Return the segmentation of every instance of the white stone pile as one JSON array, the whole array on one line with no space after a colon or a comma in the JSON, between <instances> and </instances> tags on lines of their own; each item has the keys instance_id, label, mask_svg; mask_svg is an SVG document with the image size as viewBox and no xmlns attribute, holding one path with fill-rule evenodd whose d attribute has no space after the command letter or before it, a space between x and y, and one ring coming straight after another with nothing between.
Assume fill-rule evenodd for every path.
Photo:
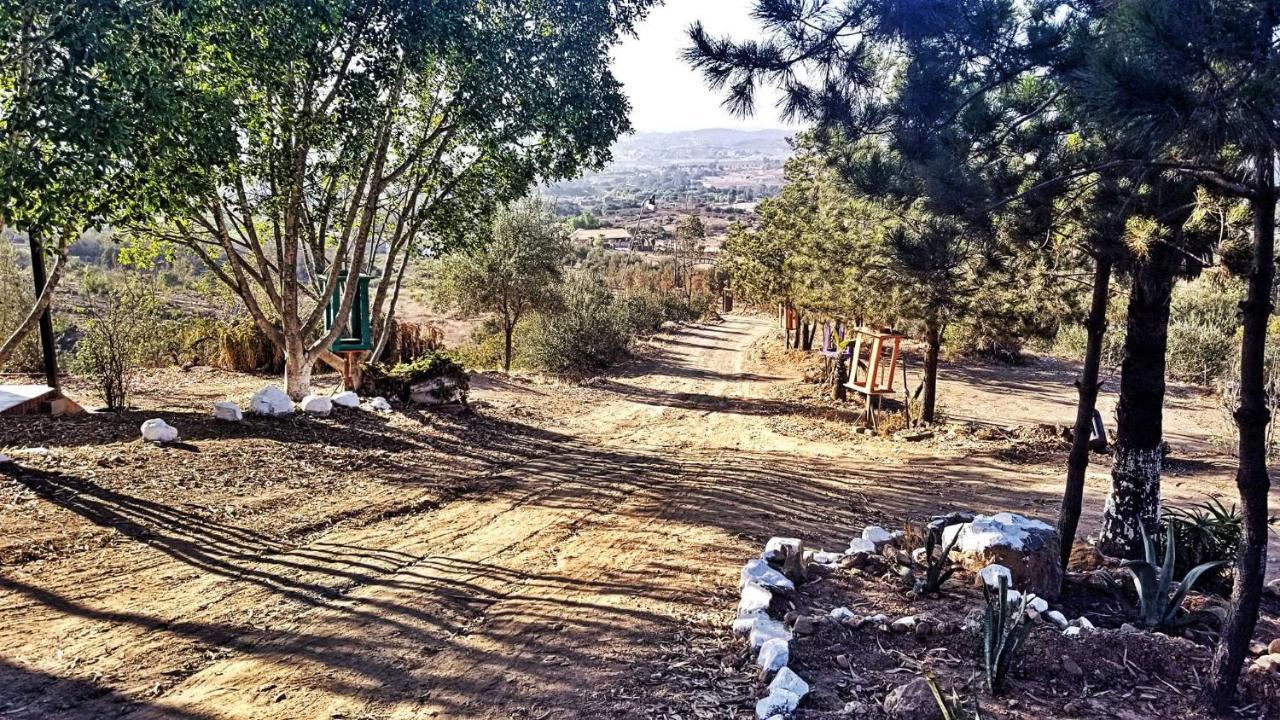
<instances>
[{"instance_id":1,"label":"white stone pile","mask_svg":"<svg viewBox=\"0 0 1280 720\"><path fill-rule=\"evenodd\" d=\"M1044 620L1060 628L1065 636L1075 637L1085 633L1094 631L1096 628L1088 618L1083 616L1070 621L1060 610L1051 609L1049 603L1043 598L1031 593L1027 593L1027 615L1033 620ZM979 571L977 575L978 582L997 592L1000 578L1005 577L1008 586L1012 583L1010 569L998 564L991 564ZM1019 605L1023 599L1023 593L1010 588L1007 592L1007 601Z\"/></svg>"},{"instance_id":2,"label":"white stone pile","mask_svg":"<svg viewBox=\"0 0 1280 720\"><path fill-rule=\"evenodd\" d=\"M748 561L741 570L739 582L740 598L733 628L736 635L745 636L757 655L756 663L764 676L774 675L767 694L757 702L756 713L758 720L781 720L791 715L809 690L809 685L789 668L791 633L782 622L771 617L768 612L775 596L795 591L795 583L769 564L782 563L791 555L803 552L800 539L776 537L769 540L760 557Z\"/></svg>"}]
</instances>

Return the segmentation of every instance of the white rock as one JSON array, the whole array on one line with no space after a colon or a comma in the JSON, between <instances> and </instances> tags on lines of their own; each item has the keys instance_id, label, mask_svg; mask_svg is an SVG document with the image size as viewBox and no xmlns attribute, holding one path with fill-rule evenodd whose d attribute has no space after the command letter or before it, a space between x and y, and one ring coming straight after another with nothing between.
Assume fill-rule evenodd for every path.
<instances>
[{"instance_id":1,"label":"white rock","mask_svg":"<svg viewBox=\"0 0 1280 720\"><path fill-rule=\"evenodd\" d=\"M1045 617L1059 627L1065 629L1070 626L1068 619L1060 611L1052 610L1045 614Z\"/></svg>"},{"instance_id":2,"label":"white rock","mask_svg":"<svg viewBox=\"0 0 1280 720\"><path fill-rule=\"evenodd\" d=\"M745 564L740 574L739 589L743 588L751 582L773 590L786 591L794 590L794 583L778 571L772 568L763 559L752 559Z\"/></svg>"},{"instance_id":3,"label":"white rock","mask_svg":"<svg viewBox=\"0 0 1280 720\"><path fill-rule=\"evenodd\" d=\"M1068 637L1072 637L1079 636L1083 630L1079 627L1075 626L1071 626L1063 629L1063 635Z\"/></svg>"},{"instance_id":4,"label":"white rock","mask_svg":"<svg viewBox=\"0 0 1280 720\"><path fill-rule=\"evenodd\" d=\"M830 552L824 551L819 551L812 554L812 561L819 564L826 565L832 565L836 564L844 557L843 553Z\"/></svg>"},{"instance_id":5,"label":"white rock","mask_svg":"<svg viewBox=\"0 0 1280 720\"><path fill-rule=\"evenodd\" d=\"M52 453L48 448L41 446L36 447L24 448L13 452L17 455L29 455L41 457L49 457Z\"/></svg>"},{"instance_id":6,"label":"white rock","mask_svg":"<svg viewBox=\"0 0 1280 720\"><path fill-rule=\"evenodd\" d=\"M299 407L305 413L316 416L322 417L326 417L331 414L333 406L332 400L328 396L314 395L306 395L301 402Z\"/></svg>"},{"instance_id":7,"label":"white rock","mask_svg":"<svg viewBox=\"0 0 1280 720\"><path fill-rule=\"evenodd\" d=\"M927 548L919 547L912 550L911 555L913 562L923 565L927 562Z\"/></svg>"},{"instance_id":8,"label":"white rock","mask_svg":"<svg viewBox=\"0 0 1280 720\"><path fill-rule=\"evenodd\" d=\"M1083 631L1092 631L1096 629L1095 625L1086 617L1082 616L1071 622L1071 625L1078 628Z\"/></svg>"},{"instance_id":9,"label":"white rock","mask_svg":"<svg viewBox=\"0 0 1280 720\"><path fill-rule=\"evenodd\" d=\"M867 623L875 625L881 625L886 624L889 620L888 616L882 613L880 613L866 618Z\"/></svg>"},{"instance_id":10,"label":"white rock","mask_svg":"<svg viewBox=\"0 0 1280 720\"><path fill-rule=\"evenodd\" d=\"M380 413L388 413L392 411L392 408L389 402L383 397L375 397L370 401L370 405L373 410Z\"/></svg>"},{"instance_id":11,"label":"white rock","mask_svg":"<svg viewBox=\"0 0 1280 720\"><path fill-rule=\"evenodd\" d=\"M781 690L785 690L795 695L799 698L802 698L808 694L810 690L808 683L798 676L788 667L780 670L768 687L771 692Z\"/></svg>"},{"instance_id":12,"label":"white rock","mask_svg":"<svg viewBox=\"0 0 1280 720\"><path fill-rule=\"evenodd\" d=\"M1007 601L1012 604L1020 605L1022 600L1022 593L1016 590L1010 589L1007 593Z\"/></svg>"},{"instance_id":13,"label":"white rock","mask_svg":"<svg viewBox=\"0 0 1280 720\"><path fill-rule=\"evenodd\" d=\"M746 637L754 626L755 620L759 615L749 615L736 618L733 622L732 627L733 634L738 637Z\"/></svg>"},{"instance_id":14,"label":"white rock","mask_svg":"<svg viewBox=\"0 0 1280 720\"><path fill-rule=\"evenodd\" d=\"M333 404L339 407L348 408L358 408L360 404L360 398L355 392L349 391L345 391L334 395L331 399Z\"/></svg>"},{"instance_id":15,"label":"white rock","mask_svg":"<svg viewBox=\"0 0 1280 720\"><path fill-rule=\"evenodd\" d=\"M271 416L287 416L293 414L294 410L293 402L283 390L276 386L266 386L254 394L250 403L250 412L258 415Z\"/></svg>"},{"instance_id":16,"label":"white rock","mask_svg":"<svg viewBox=\"0 0 1280 720\"><path fill-rule=\"evenodd\" d=\"M760 720L772 720L778 717L784 718L794 712L798 706L801 698L793 693L786 690L772 691L765 697L756 702L756 717Z\"/></svg>"},{"instance_id":17,"label":"white rock","mask_svg":"<svg viewBox=\"0 0 1280 720\"><path fill-rule=\"evenodd\" d=\"M827 615L831 618L838 621L844 621L856 617L856 615L853 611L846 607L838 607L831 610Z\"/></svg>"},{"instance_id":18,"label":"white rock","mask_svg":"<svg viewBox=\"0 0 1280 720\"><path fill-rule=\"evenodd\" d=\"M801 540L797 538L775 537L771 537L767 542L760 557L767 562L780 562L789 554L794 554L800 552Z\"/></svg>"},{"instance_id":19,"label":"white rock","mask_svg":"<svg viewBox=\"0 0 1280 720\"><path fill-rule=\"evenodd\" d=\"M890 542L894 539L893 535L881 527L877 526L867 526L862 533L862 539L867 540L877 545L881 545Z\"/></svg>"},{"instance_id":20,"label":"white rock","mask_svg":"<svg viewBox=\"0 0 1280 720\"><path fill-rule=\"evenodd\" d=\"M243 414L241 409L236 403L230 402L218 402L213 405L213 417L218 420L233 422L240 422L243 418Z\"/></svg>"},{"instance_id":21,"label":"white rock","mask_svg":"<svg viewBox=\"0 0 1280 720\"><path fill-rule=\"evenodd\" d=\"M142 436L145 441L161 443L168 443L177 441L179 434L177 430L162 419L155 418L145 421L141 426L141 432Z\"/></svg>"},{"instance_id":22,"label":"white rock","mask_svg":"<svg viewBox=\"0 0 1280 720\"><path fill-rule=\"evenodd\" d=\"M856 538L851 541L849 549L846 552L847 555L865 554L872 554L876 553L876 546L874 542L861 538Z\"/></svg>"},{"instance_id":23,"label":"white rock","mask_svg":"<svg viewBox=\"0 0 1280 720\"><path fill-rule=\"evenodd\" d=\"M998 590L999 586L999 579L1002 575L1007 579L1009 588L1012 588L1012 576L1011 571L1007 567L997 564L992 564L987 566L978 572L979 577L983 583L992 588Z\"/></svg>"},{"instance_id":24,"label":"white rock","mask_svg":"<svg viewBox=\"0 0 1280 720\"><path fill-rule=\"evenodd\" d=\"M767 675L778 671L789 663L789 646L787 642L779 638L775 638L767 641L763 644L757 657L756 663L763 673Z\"/></svg>"},{"instance_id":25,"label":"white rock","mask_svg":"<svg viewBox=\"0 0 1280 720\"><path fill-rule=\"evenodd\" d=\"M1047 601L1037 596L1032 596L1028 603L1028 608L1042 614L1047 613L1049 609L1049 605Z\"/></svg>"},{"instance_id":26,"label":"white rock","mask_svg":"<svg viewBox=\"0 0 1280 720\"><path fill-rule=\"evenodd\" d=\"M748 636L751 645L754 650L758 650L766 642L772 639L780 639L789 642L792 636L783 624L766 616L756 616L753 620Z\"/></svg>"},{"instance_id":27,"label":"white rock","mask_svg":"<svg viewBox=\"0 0 1280 720\"><path fill-rule=\"evenodd\" d=\"M913 616L906 616L893 621L890 626L894 631L904 632L912 630L915 626L918 620Z\"/></svg>"},{"instance_id":28,"label":"white rock","mask_svg":"<svg viewBox=\"0 0 1280 720\"><path fill-rule=\"evenodd\" d=\"M11 464L13 462L12 458L4 454L0 454L0 466Z\"/></svg>"},{"instance_id":29,"label":"white rock","mask_svg":"<svg viewBox=\"0 0 1280 720\"><path fill-rule=\"evenodd\" d=\"M742 587L737 614L739 618L760 614L766 612L772 600L772 593L766 588L755 583L749 583Z\"/></svg>"}]
</instances>

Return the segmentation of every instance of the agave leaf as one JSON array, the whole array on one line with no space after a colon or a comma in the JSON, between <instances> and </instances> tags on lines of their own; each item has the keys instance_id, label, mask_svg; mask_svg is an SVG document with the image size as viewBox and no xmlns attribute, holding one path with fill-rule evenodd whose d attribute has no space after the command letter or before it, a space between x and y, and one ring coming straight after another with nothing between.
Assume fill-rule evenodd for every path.
<instances>
[{"instance_id":1,"label":"agave leaf","mask_svg":"<svg viewBox=\"0 0 1280 720\"><path fill-rule=\"evenodd\" d=\"M936 703L941 711L943 720L956 720L946 699L942 694L936 680L932 674L926 674L926 680Z\"/></svg>"},{"instance_id":2,"label":"agave leaf","mask_svg":"<svg viewBox=\"0 0 1280 720\"><path fill-rule=\"evenodd\" d=\"M1139 602L1139 612L1144 623L1150 625L1157 621L1162 614L1159 601L1157 573L1155 569L1150 563L1143 561L1126 561L1121 565L1130 571L1137 591Z\"/></svg>"},{"instance_id":3,"label":"agave leaf","mask_svg":"<svg viewBox=\"0 0 1280 720\"><path fill-rule=\"evenodd\" d=\"M1140 533L1143 543L1144 555L1145 561L1154 567L1158 565L1157 556L1153 538L1147 532L1144 524L1139 519L1139 527Z\"/></svg>"},{"instance_id":4,"label":"agave leaf","mask_svg":"<svg viewBox=\"0 0 1280 720\"><path fill-rule=\"evenodd\" d=\"M1166 618L1170 620L1176 617L1177 613L1181 608L1184 599L1186 595L1204 573L1227 563L1221 561L1200 564L1189 571L1183 579L1178 589L1170 600L1165 612Z\"/></svg>"},{"instance_id":5,"label":"agave leaf","mask_svg":"<svg viewBox=\"0 0 1280 720\"><path fill-rule=\"evenodd\" d=\"M1164 611L1163 604L1168 597L1172 582L1175 557L1173 529L1168 527L1166 537L1166 545L1164 561L1157 575L1158 581L1156 595L1161 605L1161 611Z\"/></svg>"}]
</instances>

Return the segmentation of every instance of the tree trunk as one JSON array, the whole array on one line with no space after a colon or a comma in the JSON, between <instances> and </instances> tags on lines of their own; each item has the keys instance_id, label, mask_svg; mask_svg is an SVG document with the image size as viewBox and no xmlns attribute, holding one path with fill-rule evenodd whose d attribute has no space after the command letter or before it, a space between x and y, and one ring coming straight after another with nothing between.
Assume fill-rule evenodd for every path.
<instances>
[{"instance_id":1,"label":"tree trunk","mask_svg":"<svg viewBox=\"0 0 1280 720\"><path fill-rule=\"evenodd\" d=\"M309 356L302 347L303 343L291 338L286 338L285 351L285 364L284 379L286 392L293 400L298 401L310 393L311 376L317 356Z\"/></svg>"},{"instance_id":2,"label":"tree trunk","mask_svg":"<svg viewBox=\"0 0 1280 720\"><path fill-rule=\"evenodd\" d=\"M922 422L931 423L935 422L936 408L937 384L938 367L941 343L941 331L936 321L927 321L925 330L926 334L926 352L924 366L923 395L921 418Z\"/></svg>"},{"instance_id":3,"label":"tree trunk","mask_svg":"<svg viewBox=\"0 0 1280 720\"><path fill-rule=\"evenodd\" d=\"M1099 387L1098 379L1100 369L1103 341L1107 323L1107 310L1112 263L1109 258L1099 257L1095 263L1093 292L1087 325L1087 343L1081 373L1076 382L1078 393L1077 413L1071 450L1068 457L1065 490L1057 524L1061 544L1062 564L1065 570L1069 561L1082 507L1082 499L1089 459L1093 419Z\"/></svg>"},{"instance_id":4,"label":"tree trunk","mask_svg":"<svg viewBox=\"0 0 1280 720\"><path fill-rule=\"evenodd\" d=\"M1174 264L1166 256L1169 251L1158 248L1151 251L1153 256L1133 269L1127 319L1127 328L1117 410L1117 431L1113 462L1111 491L1106 502L1098 550L1110 556L1137 560L1143 556L1142 529L1157 534L1161 515L1160 479L1162 462L1162 422L1165 391L1165 360Z\"/></svg>"},{"instance_id":5,"label":"tree trunk","mask_svg":"<svg viewBox=\"0 0 1280 720\"><path fill-rule=\"evenodd\" d=\"M509 374L511 369L514 323L504 323L504 345L503 368L504 372Z\"/></svg>"},{"instance_id":6,"label":"tree trunk","mask_svg":"<svg viewBox=\"0 0 1280 720\"><path fill-rule=\"evenodd\" d=\"M1271 420L1267 406L1265 368L1265 346L1268 321L1272 312L1271 295L1274 278L1274 244L1276 201L1272 153L1268 152L1258 158L1259 171L1258 198L1251 201L1254 226L1254 258L1245 301L1241 305L1243 336L1241 351L1240 400L1235 416L1239 432L1239 454L1236 480L1243 508L1243 537L1238 551L1230 611L1214 655L1206 694L1213 707L1220 712L1227 710L1234 695L1246 652L1257 621L1267 558L1268 525L1267 504L1270 481L1267 469L1267 426Z\"/></svg>"}]
</instances>

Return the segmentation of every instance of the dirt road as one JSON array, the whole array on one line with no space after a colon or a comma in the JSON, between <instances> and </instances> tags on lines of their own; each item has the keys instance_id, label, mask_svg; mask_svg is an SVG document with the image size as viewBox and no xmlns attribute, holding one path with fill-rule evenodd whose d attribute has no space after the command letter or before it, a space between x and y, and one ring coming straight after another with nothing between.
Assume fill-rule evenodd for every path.
<instances>
[{"instance_id":1,"label":"dirt road","mask_svg":"<svg viewBox=\"0 0 1280 720\"><path fill-rule=\"evenodd\" d=\"M190 512L181 496L141 498L85 463L54 471L31 468L12 472L18 506L35 512L45 532L63 522L70 535L81 525L120 537L96 544L67 540L47 556L0 567L0 718L562 718L646 717L647 699L634 674L687 619L723 598L743 560L768 536L783 531L832 548L844 546L853 528L958 506L1047 516L1058 498L1059 463L1012 464L990 455L872 441L860 444L780 433L774 420L797 410L769 392L787 377L760 373L747 350L773 330L765 320L732 316L722 324L691 327L658 341L651 357L584 388L487 380L474 395L477 412L506 418L501 457L466 457L445 447L405 444L357 467L370 481L323 494L303 488L281 497L279 511L260 500L250 521ZM191 440L202 455L216 457L237 441L211 436ZM304 530L281 530L295 507L317 516ZM135 478L153 464L187 462L153 453L141 456ZM230 475L271 472L246 455ZM457 459L436 465L412 465L431 451ZM239 484L230 504L253 502L253 489ZM320 468L329 446L321 442L305 451ZM1101 482L1094 477L1089 505L1098 507ZM342 451L360 458L358 440Z\"/></svg>"}]
</instances>

